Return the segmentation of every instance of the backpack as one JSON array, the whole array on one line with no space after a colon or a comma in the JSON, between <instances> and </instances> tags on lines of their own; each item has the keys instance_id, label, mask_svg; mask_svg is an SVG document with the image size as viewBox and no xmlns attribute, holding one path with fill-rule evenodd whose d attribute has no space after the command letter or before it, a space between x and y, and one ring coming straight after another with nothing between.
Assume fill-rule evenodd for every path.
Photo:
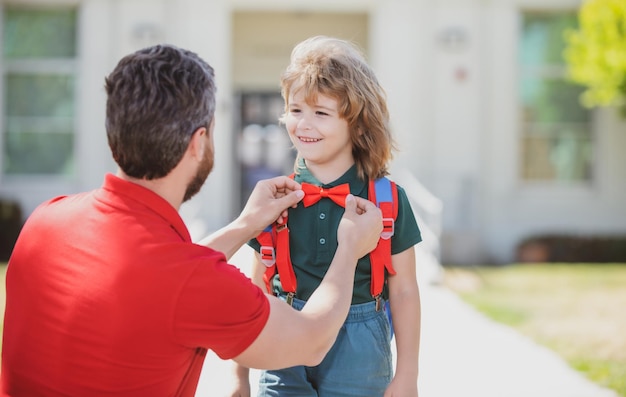
<instances>
[{"instance_id":1,"label":"backpack","mask_svg":"<svg viewBox=\"0 0 626 397\"><path fill-rule=\"evenodd\" d=\"M395 222L398 212L398 205L397 188L396 183L385 177L370 181L368 187L368 198L381 209L383 220L383 230L376 248L370 252L371 270L371 286L370 293L376 301L376 311L381 309L382 294L385 281L385 269L390 274L395 275L391 260L391 238L395 231ZM268 293L273 293L271 283L274 276L278 273L283 291L287 292L287 303L291 305L295 294L297 283L290 257L289 244L289 232L286 218L282 224L273 224L267 227L257 237L260 247L261 262L266 266L264 280ZM387 310L389 317L391 311Z\"/></svg>"}]
</instances>

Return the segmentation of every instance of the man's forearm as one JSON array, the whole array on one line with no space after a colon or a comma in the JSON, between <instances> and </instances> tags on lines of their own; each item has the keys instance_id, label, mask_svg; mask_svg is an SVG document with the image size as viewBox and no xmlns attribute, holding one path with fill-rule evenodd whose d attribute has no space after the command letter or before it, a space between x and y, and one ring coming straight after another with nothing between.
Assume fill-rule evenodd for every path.
<instances>
[{"instance_id":1,"label":"man's forearm","mask_svg":"<svg viewBox=\"0 0 626 397\"><path fill-rule=\"evenodd\" d=\"M291 178L285 177L277 177L269 180L259 181L252 192L242 212L237 219L225 227L206 237L198 243L224 253L227 259L231 258L239 249L244 244L259 233L265 227L275 221L280 221L286 209L295 206L302 198L304 194L300 189L300 185Z\"/></svg>"},{"instance_id":2,"label":"man's forearm","mask_svg":"<svg viewBox=\"0 0 626 397\"><path fill-rule=\"evenodd\" d=\"M251 228L247 227L239 218L231 223L199 241L198 244L203 245L225 254L227 261L247 242L254 237Z\"/></svg>"},{"instance_id":3,"label":"man's forearm","mask_svg":"<svg viewBox=\"0 0 626 397\"><path fill-rule=\"evenodd\" d=\"M319 341L326 344L330 348L336 339L337 333L347 316L352 298L356 265L358 259L350 247L340 244L328 270L321 283L308 300L302 311L316 320L315 323L320 325L316 331L317 335L322 336Z\"/></svg>"}]
</instances>

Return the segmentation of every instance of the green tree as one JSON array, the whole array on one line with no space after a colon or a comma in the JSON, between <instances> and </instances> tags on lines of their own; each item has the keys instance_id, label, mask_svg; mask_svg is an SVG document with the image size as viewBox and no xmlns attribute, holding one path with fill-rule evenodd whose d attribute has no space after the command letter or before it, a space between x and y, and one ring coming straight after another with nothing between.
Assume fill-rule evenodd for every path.
<instances>
[{"instance_id":1,"label":"green tree","mask_svg":"<svg viewBox=\"0 0 626 397\"><path fill-rule=\"evenodd\" d=\"M588 107L603 106L617 106L626 116L626 0L587 0L580 9L578 14L579 28L565 31L565 38L567 45L564 51L564 57L568 65L568 74L571 80L586 87L581 97L582 104Z\"/></svg>"}]
</instances>

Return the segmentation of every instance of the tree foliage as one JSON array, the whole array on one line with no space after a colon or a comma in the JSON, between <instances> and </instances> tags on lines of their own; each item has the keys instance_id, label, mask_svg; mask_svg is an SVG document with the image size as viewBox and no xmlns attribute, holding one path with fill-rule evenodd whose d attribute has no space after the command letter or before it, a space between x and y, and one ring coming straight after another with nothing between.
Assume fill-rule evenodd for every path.
<instances>
[{"instance_id":1,"label":"tree foliage","mask_svg":"<svg viewBox=\"0 0 626 397\"><path fill-rule=\"evenodd\" d=\"M603 106L618 106L626 115L626 0L587 0L582 6L578 13L579 25L577 29L566 30L565 37L567 45L563 55L568 65L568 74L573 81L586 87L581 98L583 104L588 107Z\"/></svg>"}]
</instances>

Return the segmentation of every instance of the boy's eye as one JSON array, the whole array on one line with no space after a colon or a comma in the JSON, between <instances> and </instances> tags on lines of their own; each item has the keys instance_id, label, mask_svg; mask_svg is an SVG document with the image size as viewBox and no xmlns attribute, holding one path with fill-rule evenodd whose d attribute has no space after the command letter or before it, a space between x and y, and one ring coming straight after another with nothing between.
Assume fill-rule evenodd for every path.
<instances>
[{"instance_id":1,"label":"boy's eye","mask_svg":"<svg viewBox=\"0 0 626 397\"><path fill-rule=\"evenodd\" d=\"M321 115L328 115L328 113L321 111L317 111L316 114Z\"/></svg>"},{"instance_id":2,"label":"boy's eye","mask_svg":"<svg viewBox=\"0 0 626 397\"><path fill-rule=\"evenodd\" d=\"M301 110L297 108L294 108L290 109L290 112L293 113L299 113L300 111Z\"/></svg>"}]
</instances>

